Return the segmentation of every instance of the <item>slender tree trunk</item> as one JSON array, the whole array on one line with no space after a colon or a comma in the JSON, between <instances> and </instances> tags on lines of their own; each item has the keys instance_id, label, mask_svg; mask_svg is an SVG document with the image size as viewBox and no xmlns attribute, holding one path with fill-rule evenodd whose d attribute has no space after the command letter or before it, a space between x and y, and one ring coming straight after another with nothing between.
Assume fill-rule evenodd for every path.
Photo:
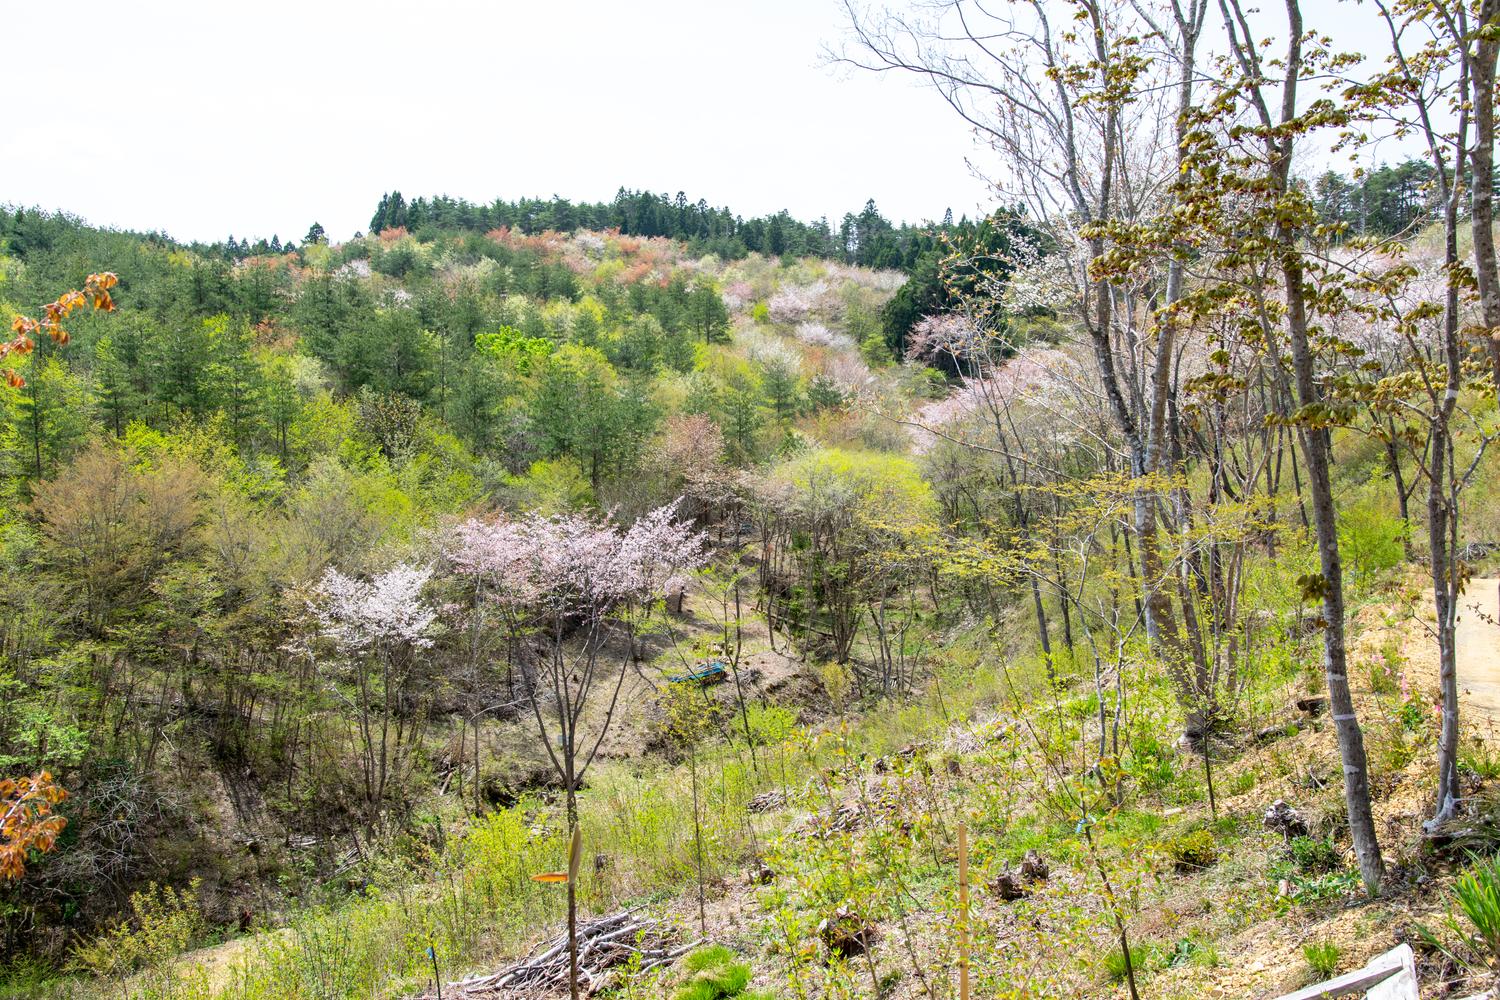
<instances>
[{"instance_id":1,"label":"slender tree trunk","mask_svg":"<svg viewBox=\"0 0 1500 1000\"><path fill-rule=\"evenodd\" d=\"M1450 476L1457 476L1452 464L1453 436L1450 422L1458 400L1462 371L1459 338L1459 299L1457 286L1451 281L1447 283L1444 308L1443 348L1446 380L1442 397L1431 401L1433 411L1429 429L1428 500L1429 557L1437 622L1442 720L1438 748L1438 771L1434 815L1427 828L1433 830L1452 816L1461 796L1458 773L1459 711L1457 672L1456 625L1460 584L1451 539L1456 541L1459 512L1457 501L1459 482L1451 481L1453 502L1449 501ZM1445 206L1445 264L1450 274L1457 269L1458 191L1450 188ZM1491 46L1490 64L1493 77L1493 42Z\"/></svg>"},{"instance_id":2,"label":"slender tree trunk","mask_svg":"<svg viewBox=\"0 0 1500 1000\"><path fill-rule=\"evenodd\" d=\"M1308 488L1319 555L1321 576L1325 675L1343 766L1346 809L1362 878L1370 895L1379 895L1384 869L1371 808L1367 757L1348 680L1343 575L1330 470L1331 437L1325 427L1300 427L1299 435L1308 471ZM1288 248L1283 261L1284 287L1288 302L1289 328L1299 400L1304 407L1320 401L1307 334L1302 269L1294 248Z\"/></svg>"},{"instance_id":3,"label":"slender tree trunk","mask_svg":"<svg viewBox=\"0 0 1500 1000\"><path fill-rule=\"evenodd\" d=\"M1379 895L1384 868L1371 808L1367 757L1347 675L1346 615L1342 565L1331 476L1332 440L1328 427L1301 423L1297 429L1306 463L1313 524L1320 559L1325 675L1343 766L1345 801L1353 844L1364 885L1371 896ZM1306 409L1322 402L1308 332L1306 275L1298 242L1302 235L1284 213L1279 213L1273 232L1278 252L1298 407ZM1303 21L1298 0L1284 0L1288 19L1288 48L1281 94L1280 124L1284 129L1297 118L1297 85L1304 68L1302 53ZM1271 188L1277 197L1286 198L1292 191L1290 174L1296 132L1290 131L1284 136L1267 135ZM1271 124L1270 112L1261 105L1265 123Z\"/></svg>"},{"instance_id":4,"label":"slender tree trunk","mask_svg":"<svg viewBox=\"0 0 1500 1000\"><path fill-rule=\"evenodd\" d=\"M1459 216L1467 156L1472 156L1474 261L1485 325L1493 330L1500 321L1500 288L1496 284L1493 210L1494 82L1499 41L1488 34L1500 17L1500 0L1482 0L1474 37L1457 37L1461 88L1467 85L1475 101L1459 110L1456 128L1451 137L1441 137L1433 125L1428 107L1418 96L1416 106L1443 205L1445 289L1441 349L1444 372L1441 384L1430 375L1424 376L1430 408L1425 459L1416 467L1428 480L1429 571L1433 586L1439 656L1442 721L1438 746L1437 787L1433 817L1425 826L1430 833L1452 816L1460 797L1457 763L1459 731L1456 634L1457 606L1461 584L1455 563L1461 486L1453 460L1452 416L1456 408L1463 378L1459 331L1458 242ZM1394 62L1402 71L1409 72L1394 19L1382 8L1391 32ZM1404 493L1392 424L1388 444L1398 493ZM1500 388L1500 343L1489 337L1497 388ZM1462 8L1456 21L1445 21L1458 36L1466 34ZM1476 136L1473 149L1467 148L1470 113L1474 116ZM1416 349L1410 363L1420 368L1428 359ZM1451 163L1444 153L1445 143L1455 150ZM1404 494L1401 499L1403 517L1407 507Z\"/></svg>"},{"instance_id":5,"label":"slender tree trunk","mask_svg":"<svg viewBox=\"0 0 1500 1000\"><path fill-rule=\"evenodd\" d=\"M1439 680L1442 706L1440 735L1438 743L1437 786L1434 816L1427 826L1431 830L1451 817L1461 796L1458 774L1459 719L1456 653L1457 575L1454 571L1453 556L1448 544L1450 512L1444 494L1447 457L1442 436L1433 432L1431 446L1431 474L1427 507L1429 524L1430 570L1433 585L1439 655Z\"/></svg>"},{"instance_id":6,"label":"slender tree trunk","mask_svg":"<svg viewBox=\"0 0 1500 1000\"><path fill-rule=\"evenodd\" d=\"M1044 604L1039 581L1036 576L1032 574L1031 581L1031 589L1038 626L1041 645L1044 656L1049 683L1055 680L1055 669Z\"/></svg>"},{"instance_id":7,"label":"slender tree trunk","mask_svg":"<svg viewBox=\"0 0 1500 1000\"><path fill-rule=\"evenodd\" d=\"M696 753L696 736L692 736L689 751L689 758L693 809L699 916L700 920L700 935L707 938L705 889L704 880L704 853L702 833L700 797Z\"/></svg>"},{"instance_id":8,"label":"slender tree trunk","mask_svg":"<svg viewBox=\"0 0 1500 1000\"><path fill-rule=\"evenodd\" d=\"M1388 417L1386 422L1389 435L1385 442L1387 466L1391 474L1398 504L1398 516L1404 524L1410 526L1409 499L1409 492L1406 487L1400 461L1400 453L1395 436L1394 419ZM1403 556L1408 561L1413 559L1411 532L1407 530L1402 534Z\"/></svg>"},{"instance_id":9,"label":"slender tree trunk","mask_svg":"<svg viewBox=\"0 0 1500 1000\"><path fill-rule=\"evenodd\" d=\"M1479 23L1473 26L1475 38L1470 73L1470 80L1475 130L1475 140L1470 155L1473 181L1471 218L1474 250L1475 277L1480 296L1483 321L1488 333L1487 349L1490 356L1496 391L1500 394L1500 340L1495 339L1500 330L1500 265L1497 261L1494 231L1494 200L1495 92L1497 55L1500 51L1500 39L1486 31L1500 22L1500 0L1482 0L1478 16ZM1458 44L1466 46L1471 42L1464 38Z\"/></svg>"}]
</instances>

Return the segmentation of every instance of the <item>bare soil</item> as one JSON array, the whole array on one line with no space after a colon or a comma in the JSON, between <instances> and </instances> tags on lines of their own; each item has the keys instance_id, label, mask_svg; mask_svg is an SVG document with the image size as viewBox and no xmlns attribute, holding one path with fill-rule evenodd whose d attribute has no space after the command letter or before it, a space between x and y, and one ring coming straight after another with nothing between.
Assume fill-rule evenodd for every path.
<instances>
[{"instance_id":1,"label":"bare soil","mask_svg":"<svg viewBox=\"0 0 1500 1000\"><path fill-rule=\"evenodd\" d=\"M1478 738L1493 744L1500 741L1500 577L1472 578L1461 597L1457 624L1458 668L1462 727L1466 737ZM1427 588L1422 597L1421 623L1402 629L1405 637L1402 648L1411 677L1436 699L1438 656L1436 639L1430 628L1435 616L1432 590Z\"/></svg>"},{"instance_id":2,"label":"bare soil","mask_svg":"<svg viewBox=\"0 0 1500 1000\"><path fill-rule=\"evenodd\" d=\"M1460 611L1456 629L1461 707L1467 709L1470 730L1493 742L1500 733L1500 578L1472 579L1460 599Z\"/></svg>"}]
</instances>

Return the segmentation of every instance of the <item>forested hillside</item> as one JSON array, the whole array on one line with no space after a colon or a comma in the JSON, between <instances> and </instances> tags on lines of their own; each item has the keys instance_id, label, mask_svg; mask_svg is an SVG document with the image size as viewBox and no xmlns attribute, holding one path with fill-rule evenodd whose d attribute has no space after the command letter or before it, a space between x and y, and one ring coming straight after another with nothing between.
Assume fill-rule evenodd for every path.
<instances>
[{"instance_id":1,"label":"forested hillside","mask_svg":"<svg viewBox=\"0 0 1500 1000\"><path fill-rule=\"evenodd\" d=\"M664 507L670 523L710 528L723 554L750 530L749 486L766 493L824 473L904 478L867 487L925 491L914 466L874 455L905 450L906 431L850 401L859 393L895 402L938 392L941 381L888 366L905 314L887 309L904 275L813 259L694 256L682 242L609 233L432 230L421 240L398 227L336 246L314 239L292 249L237 259L26 209L0 214L4 300L17 315L95 272L117 276L111 309L67 315L65 342L35 329L35 350L11 355L16 385L4 396L5 555L14 583L5 593L5 704L0 724L5 772L50 772L65 790L62 837L7 888L4 937L8 954L66 961L76 939L108 926L145 886L196 887L208 925L249 927L277 921L398 842L561 784L522 709L537 665L476 605L474 554L456 550L453 532L467 516L501 513L565 531L602 530ZM679 644L659 612L665 575L643 594L640 642L654 654ZM622 754L650 735L650 718L633 720ZM697 541L684 547L681 570L703 563ZM943 296L933 263L920 295ZM760 587L745 584L746 614Z\"/></svg>"}]
</instances>

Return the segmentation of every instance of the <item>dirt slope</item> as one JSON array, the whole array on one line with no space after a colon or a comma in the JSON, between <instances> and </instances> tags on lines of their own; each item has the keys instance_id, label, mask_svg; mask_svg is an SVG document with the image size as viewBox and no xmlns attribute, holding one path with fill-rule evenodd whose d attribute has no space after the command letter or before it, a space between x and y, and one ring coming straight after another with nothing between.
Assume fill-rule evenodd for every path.
<instances>
[{"instance_id":1,"label":"dirt slope","mask_svg":"<svg viewBox=\"0 0 1500 1000\"><path fill-rule=\"evenodd\" d=\"M1471 732L1493 741L1500 736L1500 578L1472 579L1461 598L1457 626L1458 666L1462 711L1467 715L1466 726Z\"/></svg>"}]
</instances>

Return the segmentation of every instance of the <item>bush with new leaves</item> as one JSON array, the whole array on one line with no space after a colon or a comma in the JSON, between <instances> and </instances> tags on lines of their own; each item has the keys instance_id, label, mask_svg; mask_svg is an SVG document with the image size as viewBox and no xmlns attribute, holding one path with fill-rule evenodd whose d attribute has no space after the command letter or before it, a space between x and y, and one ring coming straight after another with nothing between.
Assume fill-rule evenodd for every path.
<instances>
[{"instance_id":1,"label":"bush with new leaves","mask_svg":"<svg viewBox=\"0 0 1500 1000\"><path fill-rule=\"evenodd\" d=\"M769 1000L769 994L745 990L752 976L748 965L737 961L729 950L717 944L697 950L688 956L683 964L690 977L675 994L675 1000L720 1000L724 998L738 998L742 1000Z\"/></svg>"}]
</instances>

